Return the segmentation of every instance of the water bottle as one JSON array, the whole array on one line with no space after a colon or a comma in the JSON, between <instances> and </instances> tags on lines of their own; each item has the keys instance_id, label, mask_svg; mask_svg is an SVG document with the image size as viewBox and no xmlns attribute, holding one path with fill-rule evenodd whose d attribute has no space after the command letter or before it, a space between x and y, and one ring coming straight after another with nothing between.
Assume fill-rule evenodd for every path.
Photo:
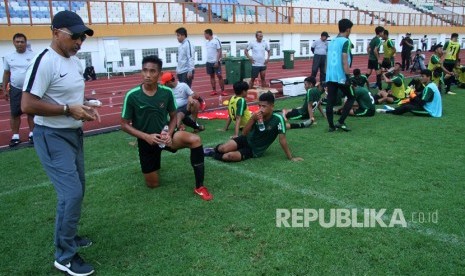
<instances>
[{"instance_id":1,"label":"water bottle","mask_svg":"<svg viewBox=\"0 0 465 276\"><path fill-rule=\"evenodd\" d=\"M168 125L165 125L162 130L160 134L161 134L161 138L163 139L166 138L167 134L168 135L169 128ZM159 147L161 148L165 148L166 145L163 143L159 143Z\"/></svg>"},{"instance_id":2,"label":"water bottle","mask_svg":"<svg viewBox=\"0 0 465 276\"><path fill-rule=\"evenodd\" d=\"M94 91L93 89L91 92L91 95L95 95L96 93L95 89Z\"/></svg>"},{"instance_id":3,"label":"water bottle","mask_svg":"<svg viewBox=\"0 0 465 276\"><path fill-rule=\"evenodd\" d=\"M259 119L258 122L258 127L260 131L264 131L265 130L265 126L263 120L264 119Z\"/></svg>"},{"instance_id":4,"label":"water bottle","mask_svg":"<svg viewBox=\"0 0 465 276\"><path fill-rule=\"evenodd\" d=\"M223 101L221 93L218 98L218 106L222 107L221 106L223 105Z\"/></svg>"}]
</instances>

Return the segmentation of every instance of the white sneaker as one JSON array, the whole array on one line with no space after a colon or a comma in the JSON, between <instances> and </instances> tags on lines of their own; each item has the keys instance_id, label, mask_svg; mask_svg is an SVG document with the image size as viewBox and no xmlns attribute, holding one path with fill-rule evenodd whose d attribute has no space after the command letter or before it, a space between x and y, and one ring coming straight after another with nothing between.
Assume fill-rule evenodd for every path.
<instances>
[{"instance_id":1,"label":"white sneaker","mask_svg":"<svg viewBox=\"0 0 465 276\"><path fill-rule=\"evenodd\" d=\"M387 110L383 109L376 109L376 112L379 113L386 113Z\"/></svg>"},{"instance_id":2,"label":"white sneaker","mask_svg":"<svg viewBox=\"0 0 465 276\"><path fill-rule=\"evenodd\" d=\"M451 91L449 91L445 94L452 95L456 95L456 93Z\"/></svg>"},{"instance_id":3,"label":"white sneaker","mask_svg":"<svg viewBox=\"0 0 465 276\"><path fill-rule=\"evenodd\" d=\"M388 105L384 105L384 109L386 110L390 110L391 111L395 109L395 108L392 107Z\"/></svg>"}]
</instances>

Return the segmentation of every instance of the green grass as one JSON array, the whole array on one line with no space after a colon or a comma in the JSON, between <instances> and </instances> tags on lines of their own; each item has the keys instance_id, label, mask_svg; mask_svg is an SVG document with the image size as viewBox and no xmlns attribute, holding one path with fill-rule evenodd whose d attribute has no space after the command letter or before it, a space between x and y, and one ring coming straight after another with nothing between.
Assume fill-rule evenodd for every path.
<instances>
[{"instance_id":1,"label":"green grass","mask_svg":"<svg viewBox=\"0 0 465 276\"><path fill-rule=\"evenodd\" d=\"M193 194L194 180L187 149L174 154L164 153L161 173L162 187L152 190L145 188L139 166L136 148L127 145L133 139L121 131L85 138L87 187L79 233L93 239L94 246L81 250L81 255L95 266L99 275L218 275L222 274L237 275L380 274L462 274L465 269L465 226L464 183L465 157L463 111L465 104L465 90L459 90L457 96L443 96L444 116L438 119L417 117L410 115L398 116L379 114L372 118L348 118L347 123L354 131L347 133L327 133L327 124L318 112L317 124L307 129L289 131L287 135L292 153L305 159L300 164L287 161L278 143L274 143L262 158L229 165L206 158L206 185L215 196L212 202L203 202ZM32 148L1 152L2 174L0 185L0 229L1 257L0 275L61 275L53 267L53 236L56 196ZM328 215L331 208L387 209L388 218L396 207L402 209L409 227L380 228L324 228L313 222L308 228L276 228L276 208L303 208L324 209ZM205 146L213 146L227 139L233 133L216 132L225 121L205 121L207 130L201 134ZM413 223L412 212L433 212L438 211L438 223ZM277 108L300 106L303 98L297 97L276 102Z\"/></svg>"}]
</instances>

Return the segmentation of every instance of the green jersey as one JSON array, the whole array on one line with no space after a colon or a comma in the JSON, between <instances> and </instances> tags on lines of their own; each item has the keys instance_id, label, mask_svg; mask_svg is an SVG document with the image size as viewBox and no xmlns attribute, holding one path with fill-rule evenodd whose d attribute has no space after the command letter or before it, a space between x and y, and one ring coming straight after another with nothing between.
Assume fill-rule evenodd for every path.
<instances>
[{"instance_id":1,"label":"green jersey","mask_svg":"<svg viewBox=\"0 0 465 276\"><path fill-rule=\"evenodd\" d=\"M361 109L370 110L375 110L375 103L374 99L369 91L364 87L357 87L355 90L355 99Z\"/></svg>"},{"instance_id":2,"label":"green jersey","mask_svg":"<svg viewBox=\"0 0 465 276\"><path fill-rule=\"evenodd\" d=\"M378 52L379 54L379 50L382 43L381 39L377 36L376 36L370 41L369 45L370 49L369 54L369 60L377 60L377 58L374 51L376 47L378 48Z\"/></svg>"},{"instance_id":3,"label":"green jersey","mask_svg":"<svg viewBox=\"0 0 465 276\"><path fill-rule=\"evenodd\" d=\"M299 110L302 116L303 115L309 116L308 111L308 106L309 102L312 106L313 111L317 106L323 92L321 92L318 88L314 87L309 89L308 89L303 105Z\"/></svg>"},{"instance_id":4,"label":"green jersey","mask_svg":"<svg viewBox=\"0 0 465 276\"><path fill-rule=\"evenodd\" d=\"M357 86L363 87L367 85L369 85L368 80L366 76L367 75L362 74L358 76L353 76L351 79L354 81Z\"/></svg>"},{"instance_id":5,"label":"green jersey","mask_svg":"<svg viewBox=\"0 0 465 276\"><path fill-rule=\"evenodd\" d=\"M264 121L265 127L265 131L260 131L257 124L254 125L251 130L247 136L248 143L252 150L254 157L259 157L263 155L266 150L274 141L279 134L285 134L286 130L286 125L283 117L279 114L273 113L271 117L268 121Z\"/></svg>"},{"instance_id":6,"label":"green jersey","mask_svg":"<svg viewBox=\"0 0 465 276\"><path fill-rule=\"evenodd\" d=\"M174 96L172 90L166 86L158 85L158 88L156 92L153 96L149 96L143 92L142 85L140 85L127 92L123 103L122 118L128 120L132 121L132 126L138 130L149 134L160 133L165 125L167 124L167 117L170 112L176 111L176 105Z\"/></svg>"}]
</instances>

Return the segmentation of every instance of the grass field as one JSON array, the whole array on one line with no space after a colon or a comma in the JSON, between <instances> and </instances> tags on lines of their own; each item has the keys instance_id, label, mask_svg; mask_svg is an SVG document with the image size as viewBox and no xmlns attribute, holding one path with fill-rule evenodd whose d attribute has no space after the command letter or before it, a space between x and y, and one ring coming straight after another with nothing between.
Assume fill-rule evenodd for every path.
<instances>
[{"instance_id":1,"label":"grass field","mask_svg":"<svg viewBox=\"0 0 465 276\"><path fill-rule=\"evenodd\" d=\"M273 144L263 158L228 164L206 158L206 185L214 196L214 201L204 202L193 194L194 180L187 149L176 154L164 153L161 173L162 187L152 190L146 188L139 168L137 150L127 144L134 140L121 131L85 138L87 187L79 233L94 240L93 246L80 251L81 255L95 266L98 275L226 275L399 274L447 275L464 273L465 269L465 176L465 126L463 122L465 91L460 89L457 96L443 96L444 116L440 119L379 114L372 118L348 118L347 123L354 131L347 133L328 133L326 121L317 113L317 124L307 129L288 131L287 138L294 155L305 158L300 164L287 161L278 143ZM53 266L53 233L56 199L54 190L43 171L33 148L0 152L1 176L0 182L1 258L0 275L61 275ZM323 227L317 222L298 228L276 227L276 211L280 209L323 209L328 222L331 209L359 209L357 220L363 221L363 209L387 210L382 220L387 224L395 209L401 209L407 223L407 227ZM213 146L227 139L232 133L217 132L225 121L205 121L207 130L201 134L205 146ZM276 108L293 107L301 105L302 97L277 101ZM437 214L437 219L429 219L430 214Z\"/></svg>"}]
</instances>

